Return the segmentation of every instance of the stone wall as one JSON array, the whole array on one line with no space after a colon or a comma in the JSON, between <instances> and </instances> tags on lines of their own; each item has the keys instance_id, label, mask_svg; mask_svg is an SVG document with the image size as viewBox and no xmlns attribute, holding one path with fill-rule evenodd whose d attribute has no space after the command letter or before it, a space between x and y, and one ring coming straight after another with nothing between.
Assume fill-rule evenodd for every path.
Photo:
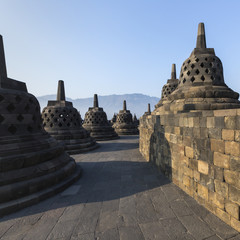
<instances>
[{"instance_id":1,"label":"stone wall","mask_svg":"<svg viewBox=\"0 0 240 240\"><path fill-rule=\"evenodd\" d=\"M240 109L229 109L231 110L197 111L192 111L185 113L143 116L140 120L140 151L147 161L154 162L159 169L177 185L213 213L240 232L239 210L240 202Z\"/></svg>"}]
</instances>

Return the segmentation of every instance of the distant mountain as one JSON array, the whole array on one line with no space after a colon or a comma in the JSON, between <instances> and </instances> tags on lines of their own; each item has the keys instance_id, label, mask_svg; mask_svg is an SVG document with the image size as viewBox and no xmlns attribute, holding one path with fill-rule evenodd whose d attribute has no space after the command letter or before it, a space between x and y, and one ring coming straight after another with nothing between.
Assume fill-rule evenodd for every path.
<instances>
[{"instance_id":1,"label":"distant mountain","mask_svg":"<svg viewBox=\"0 0 240 240\"><path fill-rule=\"evenodd\" d=\"M157 104L160 98L147 96L142 94L135 93L133 94L116 95L98 96L99 106L99 107L103 107L103 108L107 115L109 120L112 118L114 113L118 113L123 107L123 100L126 100L127 104L127 109L131 111L132 114L136 114L137 118L141 117L147 110L147 106L149 102L150 103L152 112L154 109L154 105ZM79 110L82 117L83 119L85 115L85 114L88 110L88 108L93 106L93 97L91 98L87 98L75 99L67 98L67 100L73 102L73 106ZM54 100L56 99L56 95L44 95L46 96L37 97L38 100L42 110L47 104L48 100Z\"/></svg>"}]
</instances>

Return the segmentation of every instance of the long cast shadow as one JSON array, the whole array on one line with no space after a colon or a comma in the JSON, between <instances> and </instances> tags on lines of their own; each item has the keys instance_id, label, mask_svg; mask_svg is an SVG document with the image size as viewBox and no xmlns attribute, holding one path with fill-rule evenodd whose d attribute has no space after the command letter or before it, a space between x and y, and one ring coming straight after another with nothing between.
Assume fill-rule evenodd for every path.
<instances>
[{"instance_id":1,"label":"long cast shadow","mask_svg":"<svg viewBox=\"0 0 240 240\"><path fill-rule=\"evenodd\" d=\"M6 216L0 219L0 222L20 217L41 213L59 208L71 206L82 203L101 202L113 200L129 196L155 188L169 183L169 180L154 167L152 163L146 162L120 161L106 161L102 162L83 162L77 163L82 167L83 171L82 177L74 184L61 193L60 193L53 197L43 201L37 204L21 210L15 213Z\"/></svg>"},{"instance_id":2,"label":"long cast shadow","mask_svg":"<svg viewBox=\"0 0 240 240\"><path fill-rule=\"evenodd\" d=\"M131 150L138 149L138 136L124 136L120 139L106 142L100 142L101 147L85 154L87 161L82 161L80 156L80 162L76 163L82 167L82 176L78 181L61 193L41 202L4 217L0 219L1 222L12 219L36 214L64 207L75 206L73 205L95 202L101 202L119 199L159 187L170 182L155 166L156 162L146 162L137 154L135 161L127 161L132 153L125 150ZM124 151L123 150L127 151L122 155L117 155L120 158L115 160L111 159L116 155L107 154L109 152ZM91 161L91 156L95 157L98 160L98 157L91 155L99 153L99 157L105 159L102 161ZM131 140L127 142L121 142L125 139ZM76 154L75 160L79 159Z\"/></svg>"}]
</instances>

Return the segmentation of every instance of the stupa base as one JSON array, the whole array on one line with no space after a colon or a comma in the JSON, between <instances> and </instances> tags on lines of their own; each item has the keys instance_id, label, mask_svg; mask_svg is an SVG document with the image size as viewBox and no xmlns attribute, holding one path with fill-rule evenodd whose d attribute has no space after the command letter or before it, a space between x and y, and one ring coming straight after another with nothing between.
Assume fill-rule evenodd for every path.
<instances>
[{"instance_id":1,"label":"stupa base","mask_svg":"<svg viewBox=\"0 0 240 240\"><path fill-rule=\"evenodd\" d=\"M96 149L101 146L95 142L93 143L95 144L90 144L89 146L89 143L83 144L78 144L66 145L65 150L69 155L72 155L79 154L95 150Z\"/></svg>"},{"instance_id":2,"label":"stupa base","mask_svg":"<svg viewBox=\"0 0 240 240\"><path fill-rule=\"evenodd\" d=\"M26 196L3 203L0 204L0 217L17 211L28 206L30 206L39 202L56 194L64 190L80 178L82 171L80 166L76 164L76 169L74 173L66 178L60 182L45 189Z\"/></svg>"},{"instance_id":3,"label":"stupa base","mask_svg":"<svg viewBox=\"0 0 240 240\"><path fill-rule=\"evenodd\" d=\"M135 129L134 130L130 129L118 129L120 130L115 129L115 131L116 131L118 135L139 135L139 131Z\"/></svg>"}]
</instances>

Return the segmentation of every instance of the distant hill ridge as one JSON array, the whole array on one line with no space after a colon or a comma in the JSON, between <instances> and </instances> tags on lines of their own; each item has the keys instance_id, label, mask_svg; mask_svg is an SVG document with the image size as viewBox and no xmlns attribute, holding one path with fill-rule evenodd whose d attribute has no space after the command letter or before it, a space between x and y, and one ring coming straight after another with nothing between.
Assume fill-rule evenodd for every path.
<instances>
[{"instance_id":1,"label":"distant hill ridge","mask_svg":"<svg viewBox=\"0 0 240 240\"><path fill-rule=\"evenodd\" d=\"M98 96L99 106L99 107L103 107L103 108L106 113L109 120L112 119L114 113L118 113L123 107L123 100L126 100L127 104L127 109L131 111L132 114L136 114L137 118L141 117L147 110L147 106L149 102L151 104L151 108L152 112L154 109L154 105L157 104L160 98L156 97L152 97L147 95L136 93L132 93L134 94L130 94L116 95L117 94L102 96ZM73 106L79 110L82 117L83 119L85 115L85 114L88 110L88 108L93 106L93 97L91 98L83 98L75 99L67 98L67 100L73 102ZM37 98L40 104L42 110L47 104L48 100L55 100L56 98L56 94L52 94L54 95L46 95L38 97Z\"/></svg>"}]
</instances>

